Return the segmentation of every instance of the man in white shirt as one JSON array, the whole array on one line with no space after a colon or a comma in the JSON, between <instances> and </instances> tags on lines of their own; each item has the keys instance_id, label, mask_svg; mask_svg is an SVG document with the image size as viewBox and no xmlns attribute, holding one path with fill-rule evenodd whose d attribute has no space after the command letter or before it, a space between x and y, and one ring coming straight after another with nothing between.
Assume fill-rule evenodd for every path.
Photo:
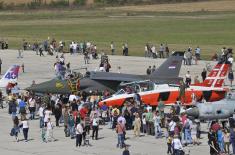
<instances>
[{"instance_id":1,"label":"man in white shirt","mask_svg":"<svg viewBox=\"0 0 235 155\"><path fill-rule=\"evenodd\" d=\"M78 125L77 123L76 130L76 147L78 147L79 146L80 148L82 141L83 128L80 122Z\"/></svg>"},{"instance_id":2,"label":"man in white shirt","mask_svg":"<svg viewBox=\"0 0 235 155\"><path fill-rule=\"evenodd\" d=\"M165 49L163 45L164 44L160 44L159 52L160 58L164 58L164 49Z\"/></svg>"},{"instance_id":3,"label":"man in white shirt","mask_svg":"<svg viewBox=\"0 0 235 155\"><path fill-rule=\"evenodd\" d=\"M172 137L174 135L174 131L176 124L172 119L171 122L169 124L169 132Z\"/></svg>"},{"instance_id":4,"label":"man in white shirt","mask_svg":"<svg viewBox=\"0 0 235 155\"><path fill-rule=\"evenodd\" d=\"M151 49L152 53L152 56L153 58L157 58L156 46L155 48L154 44Z\"/></svg>"},{"instance_id":5,"label":"man in white shirt","mask_svg":"<svg viewBox=\"0 0 235 155\"><path fill-rule=\"evenodd\" d=\"M28 102L29 102L29 105L30 117L31 120L35 119L36 103L36 99L35 101L34 97L31 97Z\"/></svg>"},{"instance_id":6,"label":"man in white shirt","mask_svg":"<svg viewBox=\"0 0 235 155\"><path fill-rule=\"evenodd\" d=\"M97 112L96 114L95 112L94 117L92 121L92 127L93 131L92 134L92 138L94 141L94 136L97 141L98 139L98 134L99 124L99 120L97 116Z\"/></svg>"},{"instance_id":7,"label":"man in white shirt","mask_svg":"<svg viewBox=\"0 0 235 155\"><path fill-rule=\"evenodd\" d=\"M77 52L77 43L74 42L72 45L73 47L73 54Z\"/></svg>"},{"instance_id":8,"label":"man in white shirt","mask_svg":"<svg viewBox=\"0 0 235 155\"><path fill-rule=\"evenodd\" d=\"M71 56L73 53L73 42L69 45L70 52Z\"/></svg>"},{"instance_id":9,"label":"man in white shirt","mask_svg":"<svg viewBox=\"0 0 235 155\"><path fill-rule=\"evenodd\" d=\"M74 93L70 95L69 98L70 103L71 102L75 100L76 102L77 98L77 97Z\"/></svg>"}]
</instances>

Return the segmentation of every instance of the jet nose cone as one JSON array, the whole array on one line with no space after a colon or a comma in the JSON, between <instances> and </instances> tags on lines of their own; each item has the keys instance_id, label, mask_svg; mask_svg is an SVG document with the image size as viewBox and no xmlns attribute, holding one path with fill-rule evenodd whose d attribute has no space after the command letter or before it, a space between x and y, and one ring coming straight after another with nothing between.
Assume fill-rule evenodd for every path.
<instances>
[{"instance_id":1,"label":"jet nose cone","mask_svg":"<svg viewBox=\"0 0 235 155\"><path fill-rule=\"evenodd\" d=\"M191 108L185 111L185 113L189 116L195 117L195 118L199 117L199 111L197 107L193 107L195 108Z\"/></svg>"}]
</instances>

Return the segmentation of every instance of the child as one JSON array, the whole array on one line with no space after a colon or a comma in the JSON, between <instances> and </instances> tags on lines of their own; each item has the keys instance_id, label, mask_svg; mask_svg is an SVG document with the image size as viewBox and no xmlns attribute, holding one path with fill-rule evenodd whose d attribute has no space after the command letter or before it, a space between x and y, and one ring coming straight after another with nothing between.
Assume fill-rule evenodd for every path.
<instances>
[{"instance_id":1,"label":"child","mask_svg":"<svg viewBox=\"0 0 235 155\"><path fill-rule=\"evenodd\" d=\"M46 142L54 140L55 142L55 140L53 136L53 128L54 126L51 121L49 117L48 119L47 125L46 130L47 128L46 133Z\"/></svg>"},{"instance_id":2,"label":"child","mask_svg":"<svg viewBox=\"0 0 235 155\"><path fill-rule=\"evenodd\" d=\"M170 136L168 136L167 141L168 151L167 149L167 154L172 154L172 137Z\"/></svg>"}]
</instances>

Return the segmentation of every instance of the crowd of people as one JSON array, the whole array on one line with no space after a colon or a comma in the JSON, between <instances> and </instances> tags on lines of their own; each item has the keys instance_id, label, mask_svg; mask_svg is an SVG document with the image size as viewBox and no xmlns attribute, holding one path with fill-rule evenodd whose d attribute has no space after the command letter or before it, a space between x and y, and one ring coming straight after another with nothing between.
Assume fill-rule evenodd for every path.
<instances>
[{"instance_id":1,"label":"crowd of people","mask_svg":"<svg viewBox=\"0 0 235 155\"><path fill-rule=\"evenodd\" d=\"M194 53L191 47L187 48L189 49L184 53L184 65L190 65L194 64L196 65L198 64L198 60L200 60L201 50L199 46L198 45L196 49L195 47Z\"/></svg>"},{"instance_id":2,"label":"crowd of people","mask_svg":"<svg viewBox=\"0 0 235 155\"><path fill-rule=\"evenodd\" d=\"M117 147L125 148L126 144L125 141L127 134L126 130L133 130L133 134L137 137L140 137L141 133L148 135L153 135L157 139L165 137L168 147L167 153L175 153L183 151L183 145L195 144L199 145L200 131L200 123L189 119L185 113L180 111L180 105L179 101L175 106L171 107L170 113L164 113L165 106L163 101L160 102L156 108L141 104L137 104L138 102L135 98L125 103L123 107L120 108L116 107L108 107L104 105L100 107L97 106L98 101L107 96L107 92L101 97L96 91L89 94L84 92L78 94L74 93L68 96L61 95L47 94L41 97L35 95L28 92L22 95L18 94L10 93L8 97L9 107L9 114L11 114L13 122L13 127L11 132L11 136L15 136L17 142L18 140L19 142L18 135L20 128L22 128L25 141L29 141L29 130L30 126L28 118L34 122L36 117L39 117L39 126L41 129L42 142L50 142L56 140L53 133L54 127L62 125L64 126L65 137L69 137L72 139L76 139L75 146L89 145L90 130L92 130L91 138L98 141L99 126L108 123L109 127L115 131L117 135ZM52 121L55 120L55 126ZM53 115L55 118L51 119Z\"/></svg>"},{"instance_id":3,"label":"crowd of people","mask_svg":"<svg viewBox=\"0 0 235 155\"><path fill-rule=\"evenodd\" d=\"M148 43L147 43L144 48L144 52L145 56L144 54L145 57L158 58L163 58L167 57L165 58L169 57L170 52L169 49L169 48L167 44L163 44L161 43L159 47L159 50L157 49L155 45L151 45Z\"/></svg>"},{"instance_id":4,"label":"crowd of people","mask_svg":"<svg viewBox=\"0 0 235 155\"><path fill-rule=\"evenodd\" d=\"M11 136L14 136L17 142L19 142L19 133L22 129L25 142L29 142L30 132L30 121L37 121L36 118L39 118L39 127L41 130L41 138L42 142L49 142L56 141L56 135L53 134L57 127L62 125L64 128L64 136L75 140L75 146L79 147L90 144L90 137L94 140L99 140L99 126L107 124L117 136L117 142L116 146L119 148L125 148L126 155L129 153L126 142L126 138L131 131L135 137L141 137L141 134L153 136L157 139L165 139L166 144L168 149L166 150L167 154L180 155L185 151L185 147L189 145L200 145L201 133L201 124L199 120L192 119L186 115L185 110L180 101L177 101L174 106L171 106L169 113L166 113L164 101L160 101L157 107L153 107L143 104L140 99L136 96L128 101L121 107L109 107L104 104L101 108L97 103L111 94L107 90L101 94L97 91L93 92L79 92L68 95L50 94L45 94L42 96L38 96L31 92L20 93L17 83L8 89L8 101L9 107L8 111L12 118L12 123ZM235 155L235 132L232 120L229 125L225 123L221 125L217 122L212 122L209 127L208 140L211 155L216 155L223 152L230 153L229 146L231 143ZM64 54L57 54L54 66L56 76L61 79L71 78L70 62L66 63ZM80 44L73 42L70 45L70 53L74 54L80 51L85 55L83 59L86 59L86 52L91 53L91 58L97 52L96 46L91 43L87 45L87 43ZM158 57L163 58L169 56L169 49L167 45L160 44L159 53L154 46L146 44L145 57ZM196 60L200 60L200 48L196 47L194 55L191 48L184 55L185 65L192 65L193 54ZM49 44L45 42L38 46L34 45L34 48L40 52L40 56L43 56L43 52L51 46L55 47L56 41L54 40ZM111 67L108 61L108 57L104 57L100 65L100 70L108 72ZM189 70L185 76L185 81L186 85L191 85L192 79ZM149 75L156 70L156 66L150 67L145 71ZM127 43L123 45L123 55L128 55L128 46ZM207 71L205 68L201 74L202 81L206 79ZM231 83L234 80L232 68L228 76ZM111 53L115 54L114 42L111 42ZM194 83L199 83L199 77L194 77ZM60 49L66 45L61 40ZM232 56L226 54L230 59L232 65L233 62Z\"/></svg>"}]
</instances>

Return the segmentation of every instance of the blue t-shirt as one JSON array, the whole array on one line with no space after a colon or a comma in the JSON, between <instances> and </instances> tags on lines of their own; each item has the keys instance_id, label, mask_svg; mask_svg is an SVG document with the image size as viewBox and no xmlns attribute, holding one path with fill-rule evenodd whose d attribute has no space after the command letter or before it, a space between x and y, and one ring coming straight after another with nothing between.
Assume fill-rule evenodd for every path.
<instances>
[{"instance_id":1,"label":"blue t-shirt","mask_svg":"<svg viewBox=\"0 0 235 155\"><path fill-rule=\"evenodd\" d=\"M26 103L25 102L21 100L19 103L19 108L23 108L26 107Z\"/></svg>"},{"instance_id":2,"label":"blue t-shirt","mask_svg":"<svg viewBox=\"0 0 235 155\"><path fill-rule=\"evenodd\" d=\"M223 135L221 130L218 130L217 133L218 142L222 142L223 140Z\"/></svg>"}]
</instances>

